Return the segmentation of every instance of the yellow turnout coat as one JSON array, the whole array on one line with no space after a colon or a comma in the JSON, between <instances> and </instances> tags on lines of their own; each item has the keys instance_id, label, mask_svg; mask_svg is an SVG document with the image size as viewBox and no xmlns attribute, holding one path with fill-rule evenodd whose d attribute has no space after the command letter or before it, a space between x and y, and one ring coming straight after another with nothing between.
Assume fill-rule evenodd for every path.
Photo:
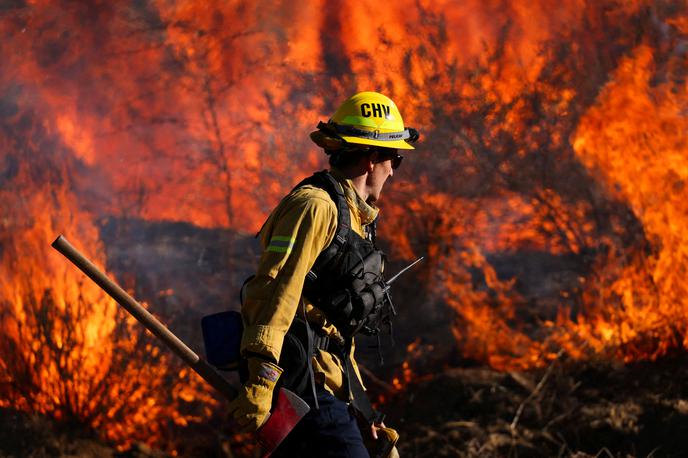
<instances>
[{"instance_id":1,"label":"yellow turnout coat","mask_svg":"<svg viewBox=\"0 0 688 458\"><path fill-rule=\"evenodd\" d=\"M244 330L241 347L242 354L257 354L275 362L279 361L284 338L300 306L305 278L318 256L333 240L337 226L337 208L327 192L310 184L289 193L273 211L259 234L263 251L257 269L256 276L246 285L242 311ZM312 363L317 383L342 400L348 401L348 393L344 393L343 362L338 356L323 350L316 350ZM357 193L349 181L332 169L333 176L342 184L351 216L351 228L361 236L365 236L364 227L371 223L377 215L378 209L366 203ZM330 336L337 334L337 330L325 317L322 312L306 301L307 318L313 327ZM353 366L360 381L360 373L354 360Z\"/></svg>"}]
</instances>

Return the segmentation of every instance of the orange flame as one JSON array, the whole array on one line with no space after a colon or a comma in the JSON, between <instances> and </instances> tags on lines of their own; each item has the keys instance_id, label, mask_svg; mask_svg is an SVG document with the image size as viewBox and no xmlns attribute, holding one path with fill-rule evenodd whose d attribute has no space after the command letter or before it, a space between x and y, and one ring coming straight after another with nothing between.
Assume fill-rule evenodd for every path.
<instances>
[{"instance_id":1,"label":"orange flame","mask_svg":"<svg viewBox=\"0 0 688 458\"><path fill-rule=\"evenodd\" d=\"M688 212L685 185L688 174L688 147L685 142L685 135L688 130L686 84L680 75L686 75L685 55L672 55L666 64L668 70L664 82L652 83L657 70L652 48L642 45L620 63L613 80L603 90L595 107L583 117L573 142L576 152L587 167L593 171L607 187L608 192L628 202L634 214L642 223L650 253L627 253L611 251L597 273L598 281L590 290L597 306L589 312L590 319L573 328L597 351L613 351L626 360L647 357L655 358L680 345L686 348L688 333L686 288L683 274L688 266L688 230L683 223Z\"/></svg>"},{"instance_id":2,"label":"orange flame","mask_svg":"<svg viewBox=\"0 0 688 458\"><path fill-rule=\"evenodd\" d=\"M45 245L61 229L78 232L87 252L98 252L97 216L132 217L153 221L185 221L200 226L254 233L279 198L312 169L323 167L325 159L305 135L340 101L355 90L372 89L387 93L399 104L407 122L426 134L420 146L398 172L380 204L395 230L380 229L398 259L427 253L425 292L435 306L447 308L456 342L464 356L503 369L543 366L563 349L573 358L609 357L626 361L657 357L688 342L683 274L686 269L686 71L687 10L663 2L503 1L362 3L313 1L310 6L152 1L132 5L113 2L85 11L59 0L34 3L0 16L4 65L0 81L0 138L7 182L25 183L22 193L3 187L7 205L2 227L3 355L18 351L16 361L0 359L3 404L65 415L76 410L117 441L129 441L143 425L168 414L179 424L198 418L180 413L182 401L205 399L201 391L176 385L171 402L154 395L166 358L156 353L155 364L134 363L118 355L139 350L145 340L113 338L132 329L118 326L114 305L55 261ZM498 256L519 258L522 266L535 254L581 263L565 280L538 283L544 291L526 292L527 274L506 272ZM394 386L403 387L414 375L411 357ZM12 383L23 373L34 391L20 394ZM85 375L65 380L61 371L82 367ZM131 373L141 371L152 391L143 390ZM155 438L165 433L157 425L148 427ZM94 405L101 402L110 406L101 416ZM42 315L60 318L45 326Z\"/></svg>"},{"instance_id":3,"label":"orange flame","mask_svg":"<svg viewBox=\"0 0 688 458\"><path fill-rule=\"evenodd\" d=\"M79 248L93 255L102 269L104 259L97 229L90 214L79 209L73 194L62 183L67 183L67 164L60 164L27 143L22 146L35 155L31 160L21 162L0 191L0 206L3 216L0 232L2 259L0 266L0 330L0 406L48 414L59 420L76 421L100 431L103 437L125 448L135 441L144 441L173 451L177 443L170 435L170 425L182 426L206 416L215 403L198 377L193 376L166 352L162 353L134 319L120 312L117 304L49 247L49 243L61 232L69 233ZM61 179L38 186L35 180L41 176L40 169Z\"/></svg>"}]
</instances>

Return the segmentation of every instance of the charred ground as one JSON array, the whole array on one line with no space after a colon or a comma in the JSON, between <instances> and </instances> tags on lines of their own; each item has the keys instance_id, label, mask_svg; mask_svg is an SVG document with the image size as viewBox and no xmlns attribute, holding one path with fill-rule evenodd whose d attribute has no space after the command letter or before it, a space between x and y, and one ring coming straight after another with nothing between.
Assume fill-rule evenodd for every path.
<instances>
[{"instance_id":1,"label":"charred ground","mask_svg":"<svg viewBox=\"0 0 688 458\"><path fill-rule=\"evenodd\" d=\"M574 364L560 361L550 368L538 371L505 373L478 367L453 368L419 378L383 405L388 415L388 423L398 428L401 434L400 451L403 457L638 457L683 457L688 453L685 437L688 432L688 357L681 353L658 361L625 366L600 363ZM151 458L165 456L143 445L137 445L119 452L98 440L94 434L41 417L4 409L0 413L0 457L124 457ZM245 457L254 456L223 434L221 418L217 417L202 428L184 433L188 440L182 456Z\"/></svg>"},{"instance_id":2,"label":"charred ground","mask_svg":"<svg viewBox=\"0 0 688 458\"><path fill-rule=\"evenodd\" d=\"M661 361L635 364L626 366L601 363L573 364L561 361L548 370L504 373L481 368L455 368L417 381L386 406L391 418L397 419L404 442L400 446L402 456L423 457L491 457L516 456L548 457L552 456L665 457L687 456L688 450L684 439L688 430L688 371L685 367L686 354L666 358Z\"/></svg>"}]
</instances>

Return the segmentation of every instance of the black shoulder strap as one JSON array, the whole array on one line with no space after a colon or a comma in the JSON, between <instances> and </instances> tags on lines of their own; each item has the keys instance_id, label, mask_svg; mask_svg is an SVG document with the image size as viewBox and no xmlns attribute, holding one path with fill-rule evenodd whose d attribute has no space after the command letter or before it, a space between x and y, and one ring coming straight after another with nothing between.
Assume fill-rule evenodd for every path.
<instances>
[{"instance_id":1,"label":"black shoulder strap","mask_svg":"<svg viewBox=\"0 0 688 458\"><path fill-rule=\"evenodd\" d=\"M311 185L317 187L326 191L337 207L338 217L337 229L333 240L330 246L326 248L323 253L333 251L338 252L347 242L349 233L351 226L351 219L348 206L342 185L326 170L314 173L312 176L305 179L296 185L294 189L307 185Z\"/></svg>"}]
</instances>

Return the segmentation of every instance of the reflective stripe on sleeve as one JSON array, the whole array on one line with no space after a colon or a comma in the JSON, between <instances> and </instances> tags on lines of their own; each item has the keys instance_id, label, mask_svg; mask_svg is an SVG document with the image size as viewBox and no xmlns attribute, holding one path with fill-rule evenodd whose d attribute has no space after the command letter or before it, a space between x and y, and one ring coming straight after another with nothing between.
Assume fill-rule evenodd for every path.
<instances>
[{"instance_id":1,"label":"reflective stripe on sleeve","mask_svg":"<svg viewBox=\"0 0 688 458\"><path fill-rule=\"evenodd\" d=\"M268 246L266 250L271 252L284 253L289 254L294 246L295 239L287 236L273 236L270 241Z\"/></svg>"}]
</instances>

